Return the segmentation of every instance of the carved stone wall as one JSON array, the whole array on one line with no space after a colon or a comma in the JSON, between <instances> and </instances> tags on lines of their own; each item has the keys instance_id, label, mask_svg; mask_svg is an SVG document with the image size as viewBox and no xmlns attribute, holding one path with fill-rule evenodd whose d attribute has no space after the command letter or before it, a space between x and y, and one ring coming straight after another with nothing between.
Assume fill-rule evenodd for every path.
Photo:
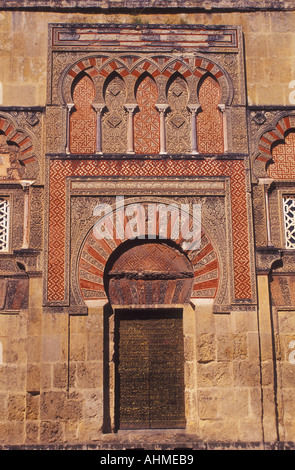
<instances>
[{"instance_id":1,"label":"carved stone wall","mask_svg":"<svg viewBox=\"0 0 295 470\"><path fill-rule=\"evenodd\" d=\"M106 109L103 114L102 123L102 151L105 153L123 153L127 151L127 114L124 105L126 102L126 87L122 78L118 74L110 77L110 81L106 84L105 91L105 103Z\"/></svg>"},{"instance_id":2,"label":"carved stone wall","mask_svg":"<svg viewBox=\"0 0 295 470\"><path fill-rule=\"evenodd\" d=\"M184 407L182 423L186 437L205 441L275 442L294 438L294 375L288 353L293 340L294 280L295 270L294 253L285 246L284 198L294 198L294 109L248 109L242 27L238 26L131 24L123 20L117 24L51 24L49 28L46 108L40 109L0 109L0 198L10 199L11 215L9 251L0 254L0 339L4 350L0 364L0 445L8 436L16 443L94 443L121 438L113 433L118 419L117 361L119 309L128 308L130 317L135 309L180 309L182 321L179 338L183 338L183 351L178 359L184 367L183 387ZM173 211L167 215L165 236L158 209L149 220L148 209L162 205L178 212L184 206L188 231L177 231L180 222ZM192 246L185 233L200 234L200 243ZM194 207L201 208L199 226L194 226ZM131 435L129 441L138 444L137 436Z\"/></svg>"},{"instance_id":3,"label":"carved stone wall","mask_svg":"<svg viewBox=\"0 0 295 470\"><path fill-rule=\"evenodd\" d=\"M171 76L171 82L168 84L167 99L169 106L169 111L167 115L166 127L167 131L167 153L190 153L192 148L191 145L191 129L190 114L187 107L189 100L189 96L188 87L184 79L180 76Z\"/></svg>"}]
</instances>

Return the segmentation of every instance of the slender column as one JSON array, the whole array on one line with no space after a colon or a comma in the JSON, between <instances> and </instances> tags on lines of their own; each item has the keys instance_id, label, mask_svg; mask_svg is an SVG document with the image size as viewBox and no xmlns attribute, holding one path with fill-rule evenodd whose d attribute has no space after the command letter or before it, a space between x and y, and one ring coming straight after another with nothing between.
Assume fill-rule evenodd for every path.
<instances>
[{"instance_id":1,"label":"slender column","mask_svg":"<svg viewBox=\"0 0 295 470\"><path fill-rule=\"evenodd\" d=\"M69 154L70 152L70 115L71 111L74 106L74 103L68 103L67 106L67 117L66 134L66 153Z\"/></svg>"},{"instance_id":2,"label":"slender column","mask_svg":"<svg viewBox=\"0 0 295 470\"><path fill-rule=\"evenodd\" d=\"M274 442L279 440L279 432L277 419L275 381L274 349L274 335L272 321L272 311L270 301L269 273L261 271L257 273L258 307L259 335L259 339L261 363L262 404L262 419L264 442Z\"/></svg>"},{"instance_id":3,"label":"slender column","mask_svg":"<svg viewBox=\"0 0 295 470\"><path fill-rule=\"evenodd\" d=\"M160 154L167 154L166 149L166 139L165 120L165 113L169 106L170 105L164 104L156 104L156 108L157 108L160 114Z\"/></svg>"},{"instance_id":4,"label":"slender column","mask_svg":"<svg viewBox=\"0 0 295 470\"><path fill-rule=\"evenodd\" d=\"M98 154L102 154L102 113L105 107L105 106L104 102L103 104L94 104L92 105L95 110L97 114L97 126L96 145L96 153Z\"/></svg>"},{"instance_id":5,"label":"slender column","mask_svg":"<svg viewBox=\"0 0 295 470\"><path fill-rule=\"evenodd\" d=\"M21 249L28 249L29 247L29 228L30 220L29 213L30 215L29 206L29 190L30 186L34 183L34 181L26 180L21 180L20 183L24 191L24 214L23 235L23 243Z\"/></svg>"},{"instance_id":6,"label":"slender column","mask_svg":"<svg viewBox=\"0 0 295 470\"><path fill-rule=\"evenodd\" d=\"M133 120L134 112L137 107L137 104L127 104L124 106L128 113L127 135L127 153L130 154L134 154L134 135Z\"/></svg>"},{"instance_id":7,"label":"slender column","mask_svg":"<svg viewBox=\"0 0 295 470\"><path fill-rule=\"evenodd\" d=\"M220 110L222 114L223 124L223 133L224 149L224 153L228 152L228 146L227 127L227 123L226 112L226 108L225 104L219 104L218 107Z\"/></svg>"},{"instance_id":8,"label":"slender column","mask_svg":"<svg viewBox=\"0 0 295 470\"><path fill-rule=\"evenodd\" d=\"M273 247L271 236L270 216L269 207L269 192L270 186L273 181L273 179L269 178L261 178L263 179L259 179L259 183L264 185L264 190L265 202L266 220L267 240L267 246L272 247Z\"/></svg>"},{"instance_id":9,"label":"slender column","mask_svg":"<svg viewBox=\"0 0 295 470\"><path fill-rule=\"evenodd\" d=\"M197 147L197 134L196 119L196 115L200 107L199 103L194 105L188 105L187 107L191 113L191 150L192 154L197 154L199 153Z\"/></svg>"}]
</instances>

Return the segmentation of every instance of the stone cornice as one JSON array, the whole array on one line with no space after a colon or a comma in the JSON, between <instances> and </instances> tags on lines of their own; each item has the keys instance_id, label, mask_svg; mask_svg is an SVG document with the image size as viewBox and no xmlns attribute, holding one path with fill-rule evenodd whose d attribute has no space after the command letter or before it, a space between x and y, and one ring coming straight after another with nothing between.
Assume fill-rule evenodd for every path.
<instances>
[{"instance_id":1,"label":"stone cornice","mask_svg":"<svg viewBox=\"0 0 295 470\"><path fill-rule=\"evenodd\" d=\"M195 10L202 11L264 11L268 10L273 11L295 11L295 7L294 0L285 1L281 0L185 0L110 0L0 0L0 10L59 10L66 10L68 11L93 9L98 10L118 10L133 11L138 10L138 13L144 13L151 10L170 10L177 9L177 11Z\"/></svg>"}]
</instances>

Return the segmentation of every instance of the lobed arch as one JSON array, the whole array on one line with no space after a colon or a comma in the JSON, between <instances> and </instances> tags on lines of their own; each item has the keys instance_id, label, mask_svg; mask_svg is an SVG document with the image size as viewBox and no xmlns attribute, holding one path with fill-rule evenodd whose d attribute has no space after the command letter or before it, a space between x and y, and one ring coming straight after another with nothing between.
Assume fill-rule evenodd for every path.
<instances>
[{"instance_id":1,"label":"lobed arch","mask_svg":"<svg viewBox=\"0 0 295 470\"><path fill-rule=\"evenodd\" d=\"M11 143L15 145L19 148L20 154L20 159L24 165L26 165L34 161L36 161L36 157L34 153L32 137L26 132L18 128L11 119L1 114L0 115L0 130L5 136L7 143Z\"/></svg>"},{"instance_id":2,"label":"lobed arch","mask_svg":"<svg viewBox=\"0 0 295 470\"><path fill-rule=\"evenodd\" d=\"M115 71L124 79L129 73L125 62L116 58L109 58L106 56L101 56L97 57L93 56L76 62L75 64L70 66L65 72L62 84L62 101L66 104L73 102L71 93L72 87L72 83L81 72L85 72L95 81L99 79L101 80L103 85L106 78ZM97 98L100 98L99 93Z\"/></svg>"},{"instance_id":3,"label":"lobed arch","mask_svg":"<svg viewBox=\"0 0 295 470\"><path fill-rule=\"evenodd\" d=\"M285 138L287 133L294 129L295 131L295 115L288 115L283 117L274 125L266 130L260 135L258 145L259 152L255 159L259 162L265 163L267 167L272 159L272 151L275 145L280 143L284 143Z\"/></svg>"},{"instance_id":4,"label":"lobed arch","mask_svg":"<svg viewBox=\"0 0 295 470\"><path fill-rule=\"evenodd\" d=\"M141 57L134 53L118 57L108 57L104 55L87 57L78 61L65 70L62 82L62 101L66 104L71 103L71 91L72 81L83 71L87 71L91 78L104 81L111 74L115 71L125 80L129 76L136 80L143 73L148 72L159 85L159 77L163 78L167 81L176 71L182 75L184 79L194 79L196 84L208 72L218 81L221 91L221 104L231 105L233 97L233 87L229 76L225 70L213 61L203 57L196 57L193 59L185 58L181 59L167 54L161 54L161 56Z\"/></svg>"},{"instance_id":5,"label":"lobed arch","mask_svg":"<svg viewBox=\"0 0 295 470\"><path fill-rule=\"evenodd\" d=\"M1 149L6 154L10 154L9 160L10 172L14 167L18 174L17 179L27 178L37 180L40 178L40 165L39 160L34 148L34 141L32 136L26 130L19 128L10 115L8 116L4 113L0 112L0 125Z\"/></svg>"}]
</instances>

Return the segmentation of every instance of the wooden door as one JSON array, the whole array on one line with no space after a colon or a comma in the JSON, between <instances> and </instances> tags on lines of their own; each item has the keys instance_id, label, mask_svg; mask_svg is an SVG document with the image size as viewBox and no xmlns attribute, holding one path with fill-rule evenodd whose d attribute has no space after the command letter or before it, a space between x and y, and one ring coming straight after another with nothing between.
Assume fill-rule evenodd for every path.
<instances>
[{"instance_id":1,"label":"wooden door","mask_svg":"<svg viewBox=\"0 0 295 470\"><path fill-rule=\"evenodd\" d=\"M182 309L160 310L120 310L116 312L116 429L185 428L184 389L184 361Z\"/></svg>"}]
</instances>

